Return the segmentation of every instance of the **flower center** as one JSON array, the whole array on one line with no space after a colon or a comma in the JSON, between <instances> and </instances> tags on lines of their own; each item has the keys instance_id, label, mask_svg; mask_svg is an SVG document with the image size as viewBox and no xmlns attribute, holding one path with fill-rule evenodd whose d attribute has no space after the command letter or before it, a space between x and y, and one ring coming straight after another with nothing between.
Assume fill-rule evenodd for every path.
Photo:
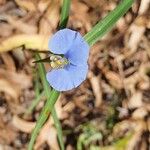
<instances>
[{"instance_id":1,"label":"flower center","mask_svg":"<svg viewBox=\"0 0 150 150\"><path fill-rule=\"evenodd\" d=\"M66 58L59 55L51 55L50 58L50 64L53 69L59 69L64 68L68 63L69 65L69 62Z\"/></svg>"}]
</instances>

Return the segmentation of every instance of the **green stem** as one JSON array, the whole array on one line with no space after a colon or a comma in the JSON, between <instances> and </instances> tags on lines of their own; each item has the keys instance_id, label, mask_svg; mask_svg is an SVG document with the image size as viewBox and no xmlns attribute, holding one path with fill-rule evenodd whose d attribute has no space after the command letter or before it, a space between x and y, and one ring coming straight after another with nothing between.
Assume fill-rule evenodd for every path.
<instances>
[{"instance_id":1,"label":"green stem","mask_svg":"<svg viewBox=\"0 0 150 150\"><path fill-rule=\"evenodd\" d=\"M66 149L64 148L63 135L61 126L60 121L56 118L58 118L57 115L56 111L57 110L53 109L52 114L55 125L56 129L57 129L58 137L59 142L61 150L62 150ZM58 95L60 94L59 92Z\"/></svg>"},{"instance_id":2,"label":"green stem","mask_svg":"<svg viewBox=\"0 0 150 150\"><path fill-rule=\"evenodd\" d=\"M84 38L89 44L91 46L95 43L109 31L110 31L115 24L119 19L122 15L123 16L132 5L134 1L135 0L124 0L112 11L101 21L96 24L84 37Z\"/></svg>"},{"instance_id":3,"label":"green stem","mask_svg":"<svg viewBox=\"0 0 150 150\"><path fill-rule=\"evenodd\" d=\"M60 132L61 128L59 121L59 120L55 111L54 106L54 105L57 100L59 96L59 92L53 89L52 91L50 90L49 85L46 79L46 72L43 64L41 63L39 63L38 66L38 68L41 80L44 87L44 89L47 99L46 103L44 107L45 108L43 108L38 120L37 119L37 123L32 133L31 138L29 145L28 150L32 150L32 148L36 139L37 136L40 130L45 122L49 116L50 112L52 112L52 116L54 120L55 125L56 123L56 128L58 132L58 136L60 138L58 138L59 140L62 139L62 132ZM41 59L39 55L40 54L36 54L36 60L37 60ZM62 150L64 150L63 143L62 145L62 141L63 140L59 141L60 143L61 148L62 146Z\"/></svg>"},{"instance_id":4,"label":"green stem","mask_svg":"<svg viewBox=\"0 0 150 150\"><path fill-rule=\"evenodd\" d=\"M59 96L59 93L57 91L53 90L52 91L49 98L51 98L47 100L45 106L44 106L40 115L37 121L37 123L32 133L30 142L29 143L28 150L32 150L33 148L34 143L38 134L40 131L40 130L47 119L50 113L53 109L53 107L55 103Z\"/></svg>"},{"instance_id":5,"label":"green stem","mask_svg":"<svg viewBox=\"0 0 150 150\"><path fill-rule=\"evenodd\" d=\"M68 21L69 15L70 6L71 0L63 0L63 5L62 6L60 20L59 29L62 29L66 27Z\"/></svg>"},{"instance_id":6,"label":"green stem","mask_svg":"<svg viewBox=\"0 0 150 150\"><path fill-rule=\"evenodd\" d=\"M53 89L52 92L54 92L50 94L50 91L49 86L46 79L46 73L44 67L45 66L41 63L38 64L39 72L44 88L45 94L46 92L47 101L37 122L35 129L33 131L29 145L29 149L27 150L32 150L33 145L39 132L39 131L45 122L48 116L44 116L46 115L42 112L45 112L45 108L46 109L49 107L48 115L51 111L53 117L56 128L58 132L58 137L61 149L62 150L64 150L64 146L63 141L62 131L60 123L55 110L54 107L52 110L52 106L53 108L56 101L59 96L61 94L57 91ZM63 2L63 6L62 6L60 22L59 29L65 28L68 20L69 15L70 3L72 1L68 0L64 0ZM37 53L36 55L36 59L39 60L40 58L40 57ZM48 95L52 95L53 93L53 97ZM49 103L50 102L52 103ZM44 119L41 119L42 118Z\"/></svg>"}]
</instances>

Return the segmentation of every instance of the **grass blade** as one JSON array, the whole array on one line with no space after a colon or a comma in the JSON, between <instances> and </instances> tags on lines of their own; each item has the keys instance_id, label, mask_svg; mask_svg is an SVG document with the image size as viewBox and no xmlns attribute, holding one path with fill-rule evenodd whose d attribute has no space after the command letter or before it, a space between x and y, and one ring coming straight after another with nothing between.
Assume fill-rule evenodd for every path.
<instances>
[{"instance_id":1,"label":"grass blade","mask_svg":"<svg viewBox=\"0 0 150 150\"><path fill-rule=\"evenodd\" d=\"M62 135L62 131L60 123L55 110L54 105L59 96L60 93L57 91L53 89L52 91L51 91L48 83L46 79L46 72L43 64L41 63L39 63L38 66L40 76L42 83L44 87L44 89L47 99L47 101L37 122L35 129L33 131L31 138L31 144L29 144L29 148L32 147L33 147L34 141L35 141L40 129L41 129L43 125L47 119L51 111L52 116L54 120L54 123L56 127L58 135L58 137L61 149L64 150L63 140ZM36 54L36 60L41 59L39 55L40 54ZM46 112L47 115L44 115L46 114L42 112ZM46 109L48 110L44 111ZM46 108L50 108L48 109ZM30 148L29 150L31 150Z\"/></svg>"},{"instance_id":2,"label":"grass blade","mask_svg":"<svg viewBox=\"0 0 150 150\"><path fill-rule=\"evenodd\" d=\"M70 6L71 0L63 0L63 5L62 6L60 20L59 29L62 29L66 27L68 21L69 15Z\"/></svg>"},{"instance_id":3,"label":"grass blade","mask_svg":"<svg viewBox=\"0 0 150 150\"><path fill-rule=\"evenodd\" d=\"M46 115L45 112L48 114L51 112L52 114L53 120L54 118L54 123L56 127L58 134L58 139L60 144L61 150L64 150L64 148L62 132L61 126L59 121L55 110L54 105L58 98L60 94L59 92L53 89L51 93L50 91L49 85L46 79L46 72L42 63L39 63L38 65L39 71L40 77L41 75L42 85L43 83L45 94L46 92L47 101L40 115L35 128L32 133L31 138L29 145L28 150L32 150L33 145L39 132L49 115ZM59 25L59 29L62 29L66 27L69 15L70 4L71 0L64 0L61 12L61 16ZM36 59L39 60L41 59L39 55L40 54L36 54ZM46 109L49 108L48 110Z\"/></svg>"},{"instance_id":4,"label":"grass blade","mask_svg":"<svg viewBox=\"0 0 150 150\"><path fill-rule=\"evenodd\" d=\"M132 5L134 1L135 0L124 0L112 11L101 21L96 24L84 37L85 39L89 44L91 46L96 42L112 28L119 19L122 15L123 16Z\"/></svg>"},{"instance_id":5,"label":"grass blade","mask_svg":"<svg viewBox=\"0 0 150 150\"><path fill-rule=\"evenodd\" d=\"M46 103L44 107L45 108L43 108L38 120L37 121L36 127L34 129L32 133L31 138L29 145L28 150L32 150L34 143L40 130L45 122L49 116L50 112L52 112L52 116L54 119L54 123L56 124L57 132L58 130L58 134L62 135L62 132L59 133L59 132L61 128L59 125L60 125L59 121L57 117L57 115L54 108L54 105L59 96L59 92L55 90L53 90L51 91L48 83L46 79L46 72L43 64L41 63L39 63L38 66L40 76L42 83L44 87L44 89L47 99ZM40 57L39 54L36 54L36 58L37 60L41 58Z\"/></svg>"},{"instance_id":6,"label":"grass blade","mask_svg":"<svg viewBox=\"0 0 150 150\"><path fill-rule=\"evenodd\" d=\"M46 72L43 64L41 63L39 63L39 73L42 81L42 85L43 84L47 99L49 100L47 101L51 101L53 99L49 98L50 94L50 87L46 79ZM54 123L56 127L58 134L58 139L60 144L61 150L64 150L63 138L62 133L61 125L57 116L55 109L51 109L53 110L51 111L53 119L54 119ZM53 92L54 90L57 94L56 98L58 98L60 94L59 92L53 89ZM38 59L36 60L41 59L39 55L40 54L36 54L36 59ZM56 99L55 100L56 102Z\"/></svg>"},{"instance_id":7,"label":"grass blade","mask_svg":"<svg viewBox=\"0 0 150 150\"><path fill-rule=\"evenodd\" d=\"M29 143L28 150L32 150L33 148L34 143L40 130L47 119L50 113L53 109L55 103L58 98L59 95L57 91L53 90L52 91L49 98L51 98L47 100L45 106L43 108L41 113L39 117L36 125L32 133L30 142Z\"/></svg>"}]
</instances>

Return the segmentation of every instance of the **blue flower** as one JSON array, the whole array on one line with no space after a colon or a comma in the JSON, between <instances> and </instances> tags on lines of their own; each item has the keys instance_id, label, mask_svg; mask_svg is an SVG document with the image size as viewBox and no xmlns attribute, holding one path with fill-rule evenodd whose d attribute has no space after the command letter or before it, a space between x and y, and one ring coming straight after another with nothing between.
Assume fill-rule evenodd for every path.
<instances>
[{"instance_id":1,"label":"blue flower","mask_svg":"<svg viewBox=\"0 0 150 150\"><path fill-rule=\"evenodd\" d=\"M49 83L52 87L58 91L65 91L70 90L77 87L78 86L86 79L86 77L88 70L88 66L87 62L89 54L89 46L87 43L80 34L81 33L68 29L62 29L64 30L59 30L59 31L55 33L49 41L48 48L49 46L50 51L54 53L55 54L63 54L65 58L69 62L62 68L57 68L53 69L45 75Z\"/></svg>"}]
</instances>

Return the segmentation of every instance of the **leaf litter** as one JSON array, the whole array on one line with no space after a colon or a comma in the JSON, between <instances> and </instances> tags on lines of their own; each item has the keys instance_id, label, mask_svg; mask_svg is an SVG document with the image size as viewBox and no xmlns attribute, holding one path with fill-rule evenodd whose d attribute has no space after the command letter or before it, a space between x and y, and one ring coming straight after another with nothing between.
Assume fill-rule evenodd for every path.
<instances>
[{"instance_id":1,"label":"leaf litter","mask_svg":"<svg viewBox=\"0 0 150 150\"><path fill-rule=\"evenodd\" d=\"M149 31L150 27L149 14L149 0L136 1L128 13L118 21L116 27L101 40L91 48L89 60L89 73L86 81L78 88L68 92L62 93L59 99L59 105L56 105L56 110L61 121L62 125L66 150L76 150L77 141L81 137L86 134L84 128L90 123L103 137L97 141L93 141L87 145L82 144L82 149L89 150L93 148L104 149L106 150L111 149L144 150L148 149L148 135L150 124L150 120L148 116L150 111L150 106L149 102L150 98L150 46L149 42L150 40ZM55 1L51 0L35 0L31 1L27 0L20 0L10 1L2 0L0 3L0 26L1 30L0 35L0 132L0 149L12 150L19 149L26 149L29 141L31 132L34 126L38 116L44 104L44 99L37 105L32 114L26 117L22 116L36 95L34 89L35 83L34 74L37 68L31 63L34 59L33 54L29 51L25 51L30 49L37 50L48 50L47 45L47 40L57 29L60 15L59 14L62 1L60 0ZM84 34L89 31L96 22L97 22L116 6L119 1L113 0L114 1L83 0L73 0L72 2L68 27L72 29L77 30ZM59 150L56 130L50 117L42 128L35 145L35 149L50 149ZM93 129L88 126L89 134ZM45 65L47 70L49 65ZM38 88L42 91L42 87Z\"/></svg>"}]
</instances>

